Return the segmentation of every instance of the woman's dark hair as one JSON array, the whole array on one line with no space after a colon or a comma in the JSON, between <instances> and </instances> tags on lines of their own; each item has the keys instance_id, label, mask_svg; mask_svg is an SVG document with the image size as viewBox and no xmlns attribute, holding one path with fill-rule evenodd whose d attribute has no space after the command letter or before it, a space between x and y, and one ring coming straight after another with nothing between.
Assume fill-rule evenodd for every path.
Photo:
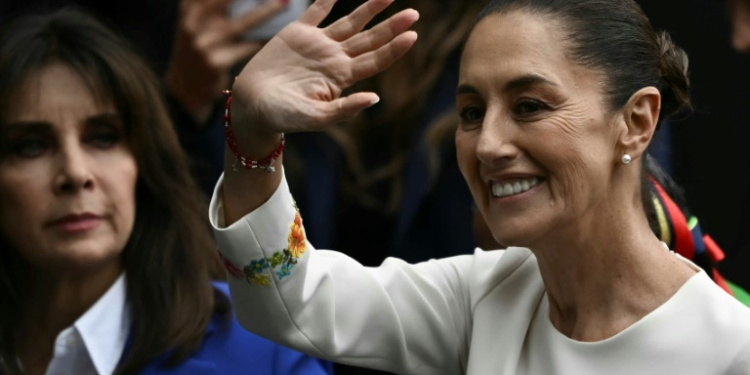
<instances>
[{"instance_id":1,"label":"woman's dark hair","mask_svg":"<svg viewBox=\"0 0 750 375\"><path fill-rule=\"evenodd\" d=\"M602 73L605 87L605 104L613 111L623 107L635 92L645 87L656 87L661 95L661 111L657 130L663 119L691 108L688 73L688 59L686 53L674 44L666 32L656 32L636 2L632 0L492 0L480 13L474 25L490 15L515 11L523 11L550 17L562 21L566 35L562 36L568 44L568 55L572 60ZM650 201L651 185L646 177L650 174L660 174L655 164L644 161L642 165L642 201L647 217L653 216L653 206Z\"/></svg>"},{"instance_id":2,"label":"woman's dark hair","mask_svg":"<svg viewBox=\"0 0 750 375\"><path fill-rule=\"evenodd\" d=\"M190 175L187 159L179 144L164 104L156 77L127 43L91 17L78 10L68 8L47 14L22 17L5 26L0 34L0 105L0 125L7 120L13 96L17 95L29 76L54 63L62 63L74 69L88 85L97 97L114 103L125 124L127 139L137 163L136 208L135 224L122 256L127 279L127 295L133 319L130 350L117 372L121 374L133 374L156 357L169 352L172 364L178 363L199 347L203 339L208 322L215 311L229 313L228 301L212 289L211 274L220 265L206 218L206 202ZM30 266L5 243L0 243L0 362L0 373L20 373L15 360L14 340L24 304L25 273L30 271Z\"/></svg>"},{"instance_id":3,"label":"woman's dark hair","mask_svg":"<svg viewBox=\"0 0 750 375\"><path fill-rule=\"evenodd\" d=\"M661 113L664 118L691 107L690 103L687 56L683 50L676 46L666 32L657 33L636 2L632 0L492 0L477 17L477 23L492 14L524 11L546 16L551 16L563 22L566 33L563 37L569 44L569 57L574 61L603 73L606 88L607 104L613 111L624 106L633 94L642 88L652 86L660 91L662 99Z\"/></svg>"}]
</instances>

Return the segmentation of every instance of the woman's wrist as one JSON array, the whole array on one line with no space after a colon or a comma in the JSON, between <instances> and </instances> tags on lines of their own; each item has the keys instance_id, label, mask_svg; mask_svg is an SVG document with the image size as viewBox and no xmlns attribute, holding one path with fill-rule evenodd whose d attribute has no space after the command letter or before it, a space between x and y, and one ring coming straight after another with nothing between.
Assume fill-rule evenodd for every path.
<instances>
[{"instance_id":1,"label":"woman's wrist","mask_svg":"<svg viewBox=\"0 0 750 375\"><path fill-rule=\"evenodd\" d=\"M235 170L239 168L252 169L261 168L270 174L276 170L276 163L284 149L285 141L283 133L265 132L260 130L266 128L256 121L249 121L247 113L241 105L233 104L232 92L227 89L224 93L227 97L224 118L225 134L228 154L234 157L232 164Z\"/></svg>"}]
</instances>

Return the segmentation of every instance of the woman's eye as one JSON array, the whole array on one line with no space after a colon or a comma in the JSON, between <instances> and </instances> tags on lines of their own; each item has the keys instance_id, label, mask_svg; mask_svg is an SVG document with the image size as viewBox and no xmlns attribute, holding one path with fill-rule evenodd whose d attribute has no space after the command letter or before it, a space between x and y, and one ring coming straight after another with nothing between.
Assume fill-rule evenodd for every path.
<instances>
[{"instance_id":1,"label":"woman's eye","mask_svg":"<svg viewBox=\"0 0 750 375\"><path fill-rule=\"evenodd\" d=\"M106 133L101 133L93 136L89 141L92 145L98 148L106 149L110 148L119 142L121 138L120 134L115 132L104 132Z\"/></svg>"},{"instance_id":2,"label":"woman's eye","mask_svg":"<svg viewBox=\"0 0 750 375\"><path fill-rule=\"evenodd\" d=\"M484 114L484 111L477 107L468 107L463 109L460 113L460 116L463 122L474 122L478 121L482 119Z\"/></svg>"},{"instance_id":3,"label":"woman's eye","mask_svg":"<svg viewBox=\"0 0 750 375\"><path fill-rule=\"evenodd\" d=\"M541 111L548 109L548 107L543 103L539 101L535 100L525 100L518 103L515 108L514 112L519 115L530 115L535 114Z\"/></svg>"},{"instance_id":4,"label":"woman's eye","mask_svg":"<svg viewBox=\"0 0 750 375\"><path fill-rule=\"evenodd\" d=\"M43 154L48 147L46 143L41 140L35 139L31 139L27 140L22 140L16 143L13 148L14 154L20 157L27 158L32 158L37 157Z\"/></svg>"}]
</instances>

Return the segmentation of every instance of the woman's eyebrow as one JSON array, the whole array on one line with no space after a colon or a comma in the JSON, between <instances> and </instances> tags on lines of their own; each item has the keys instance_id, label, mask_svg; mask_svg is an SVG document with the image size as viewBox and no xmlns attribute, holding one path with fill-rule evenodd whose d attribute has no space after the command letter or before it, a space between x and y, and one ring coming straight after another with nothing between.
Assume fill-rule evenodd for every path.
<instances>
[{"instance_id":1,"label":"woman's eyebrow","mask_svg":"<svg viewBox=\"0 0 750 375\"><path fill-rule=\"evenodd\" d=\"M115 113L102 113L86 118L85 123L89 125L102 124L116 124L122 122L122 118L119 114Z\"/></svg>"},{"instance_id":2,"label":"woman's eyebrow","mask_svg":"<svg viewBox=\"0 0 750 375\"><path fill-rule=\"evenodd\" d=\"M512 91L537 85L549 85L557 87L559 85L554 82L539 74L528 74L515 78L506 83L502 90L506 92ZM467 94L479 94L479 91L473 86L466 84L460 84L456 90L456 95Z\"/></svg>"},{"instance_id":3,"label":"woman's eyebrow","mask_svg":"<svg viewBox=\"0 0 750 375\"><path fill-rule=\"evenodd\" d=\"M536 85L545 85L558 86L556 83L539 74L527 74L509 81L504 87L504 91L512 91Z\"/></svg>"},{"instance_id":4,"label":"woman's eyebrow","mask_svg":"<svg viewBox=\"0 0 750 375\"><path fill-rule=\"evenodd\" d=\"M51 124L47 122L43 121L16 121L12 122L0 127L0 133L10 133L20 131L27 131L48 130L51 128Z\"/></svg>"},{"instance_id":5,"label":"woman's eyebrow","mask_svg":"<svg viewBox=\"0 0 750 375\"><path fill-rule=\"evenodd\" d=\"M42 131L50 131L53 125L49 122L41 120L22 120L20 121L14 121L6 124L0 127L0 133L5 134L17 132ZM87 118L83 121L86 125L109 124L119 124L123 121L121 117L118 113L101 113Z\"/></svg>"},{"instance_id":6,"label":"woman's eyebrow","mask_svg":"<svg viewBox=\"0 0 750 375\"><path fill-rule=\"evenodd\" d=\"M460 84L456 89L456 91L455 95L468 94L479 94L479 92L477 89L470 85L464 84Z\"/></svg>"}]
</instances>

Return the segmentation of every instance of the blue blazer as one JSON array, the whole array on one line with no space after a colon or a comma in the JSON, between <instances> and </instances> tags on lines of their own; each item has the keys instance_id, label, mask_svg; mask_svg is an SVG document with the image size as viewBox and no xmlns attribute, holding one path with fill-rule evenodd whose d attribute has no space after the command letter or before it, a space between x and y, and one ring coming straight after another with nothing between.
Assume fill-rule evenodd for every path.
<instances>
[{"instance_id":1,"label":"blue blazer","mask_svg":"<svg viewBox=\"0 0 750 375\"><path fill-rule=\"evenodd\" d=\"M233 314L230 321L226 321L226 317L215 314L208 325L203 343L196 352L175 367L165 367L170 353L162 355L141 370L140 375L288 375L320 375L333 373L332 363L302 354L250 333L240 326ZM213 286L229 297L228 284L216 282Z\"/></svg>"}]
</instances>

